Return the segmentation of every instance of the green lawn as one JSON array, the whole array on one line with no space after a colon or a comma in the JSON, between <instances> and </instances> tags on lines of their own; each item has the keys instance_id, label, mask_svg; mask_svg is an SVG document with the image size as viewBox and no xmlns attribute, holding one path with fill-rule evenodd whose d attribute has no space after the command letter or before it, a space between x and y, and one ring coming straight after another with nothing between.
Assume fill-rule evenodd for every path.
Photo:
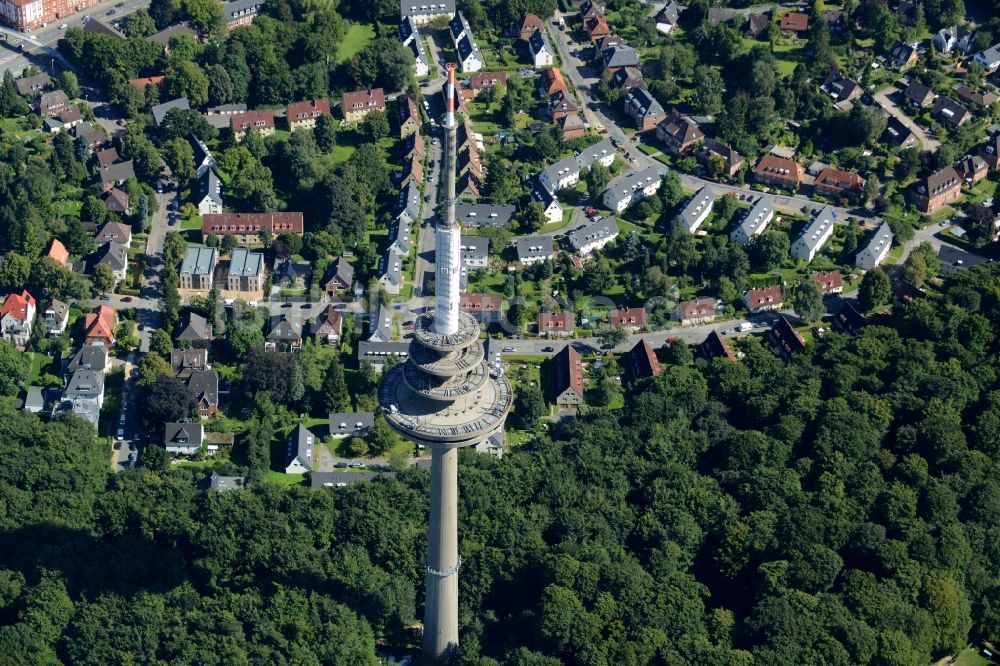
<instances>
[{"instance_id":1,"label":"green lawn","mask_svg":"<svg viewBox=\"0 0 1000 666\"><path fill-rule=\"evenodd\" d=\"M48 370L52 360L47 354L28 352L26 354L30 359L30 367L26 385L33 385L37 383L43 373Z\"/></svg>"},{"instance_id":2,"label":"green lawn","mask_svg":"<svg viewBox=\"0 0 1000 666\"><path fill-rule=\"evenodd\" d=\"M987 666L992 663L989 659L982 655L981 651L977 648L973 647L968 647L959 654L955 663L958 666Z\"/></svg>"},{"instance_id":3,"label":"green lawn","mask_svg":"<svg viewBox=\"0 0 1000 666\"><path fill-rule=\"evenodd\" d=\"M343 62L348 60L360 51L370 42L375 38L374 25L370 24L353 23L348 29L342 41L338 50L337 57L337 62Z\"/></svg>"},{"instance_id":4,"label":"green lawn","mask_svg":"<svg viewBox=\"0 0 1000 666\"><path fill-rule=\"evenodd\" d=\"M287 487L301 485L305 485L306 479L306 475L290 474L270 470L264 474L264 482Z\"/></svg>"}]
</instances>

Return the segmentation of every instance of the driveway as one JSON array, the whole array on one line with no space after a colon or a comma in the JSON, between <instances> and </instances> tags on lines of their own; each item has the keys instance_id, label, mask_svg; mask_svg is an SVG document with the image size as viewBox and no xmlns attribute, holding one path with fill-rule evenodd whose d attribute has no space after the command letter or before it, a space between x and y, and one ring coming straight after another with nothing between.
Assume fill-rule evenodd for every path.
<instances>
[{"instance_id":1,"label":"driveway","mask_svg":"<svg viewBox=\"0 0 1000 666\"><path fill-rule=\"evenodd\" d=\"M900 109L896 100L902 97L901 93L894 87L891 86L880 91L874 95L875 100L885 111L898 120L905 126L912 131L925 150L933 152L939 148L940 142L929 137L925 131Z\"/></svg>"}]
</instances>

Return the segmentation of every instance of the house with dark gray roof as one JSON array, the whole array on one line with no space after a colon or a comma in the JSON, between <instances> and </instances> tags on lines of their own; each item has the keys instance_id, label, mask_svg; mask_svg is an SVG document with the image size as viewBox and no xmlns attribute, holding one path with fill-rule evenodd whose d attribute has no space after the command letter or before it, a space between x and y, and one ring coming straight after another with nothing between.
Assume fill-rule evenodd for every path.
<instances>
[{"instance_id":1,"label":"house with dark gray roof","mask_svg":"<svg viewBox=\"0 0 1000 666\"><path fill-rule=\"evenodd\" d=\"M328 268L324 276L322 285L324 290L328 296L332 296L339 292L349 290L354 281L354 268L345 257L338 257Z\"/></svg>"},{"instance_id":2,"label":"house with dark gray roof","mask_svg":"<svg viewBox=\"0 0 1000 666\"><path fill-rule=\"evenodd\" d=\"M350 413L329 413L329 426L330 436L339 439L350 437L366 437L374 427L375 416L374 412L354 412Z\"/></svg>"},{"instance_id":3,"label":"house with dark gray roof","mask_svg":"<svg viewBox=\"0 0 1000 666\"><path fill-rule=\"evenodd\" d=\"M223 476L214 471L199 483L200 490L210 490L220 492L231 490L241 489L245 487L245 477L237 476Z\"/></svg>"},{"instance_id":4,"label":"house with dark gray roof","mask_svg":"<svg viewBox=\"0 0 1000 666\"><path fill-rule=\"evenodd\" d=\"M641 132L652 130L666 117L666 112L656 99L644 88L633 88L625 98L625 112L635 123Z\"/></svg>"},{"instance_id":5,"label":"house with dark gray roof","mask_svg":"<svg viewBox=\"0 0 1000 666\"><path fill-rule=\"evenodd\" d=\"M499 204L456 202L455 207L456 220L460 221L463 226L472 228L483 227L492 227L497 228L507 226L511 221L516 210L515 206L511 204Z\"/></svg>"},{"instance_id":6,"label":"house with dark gray roof","mask_svg":"<svg viewBox=\"0 0 1000 666\"><path fill-rule=\"evenodd\" d=\"M222 188L222 181L213 167L202 170L197 182L198 194L196 198L199 214L203 215L208 214L218 214L223 212L223 201L221 192Z\"/></svg>"},{"instance_id":7,"label":"house with dark gray roof","mask_svg":"<svg viewBox=\"0 0 1000 666\"><path fill-rule=\"evenodd\" d=\"M269 319L265 340L265 349L272 351L278 350L283 351L296 351L302 348L302 322L284 315L272 315Z\"/></svg>"},{"instance_id":8,"label":"house with dark gray roof","mask_svg":"<svg viewBox=\"0 0 1000 666\"><path fill-rule=\"evenodd\" d=\"M939 96L936 101L932 109L931 114L941 122L953 128L957 128L971 118L971 113L963 106L947 97Z\"/></svg>"},{"instance_id":9,"label":"house with dark gray roof","mask_svg":"<svg viewBox=\"0 0 1000 666\"><path fill-rule=\"evenodd\" d=\"M385 253L380 260L379 267L378 280L387 293L395 295L399 293L403 284L402 265L402 256L398 253L394 247L390 247Z\"/></svg>"},{"instance_id":10,"label":"house with dark gray roof","mask_svg":"<svg viewBox=\"0 0 1000 666\"><path fill-rule=\"evenodd\" d=\"M182 97L155 105L151 109L151 113L155 123L158 127L162 123L169 111L173 109L190 110L190 105L187 97Z\"/></svg>"},{"instance_id":11,"label":"house with dark gray roof","mask_svg":"<svg viewBox=\"0 0 1000 666\"><path fill-rule=\"evenodd\" d=\"M554 248L552 236L526 236L516 238L516 248L518 259L523 266L531 265L553 259L554 253Z\"/></svg>"},{"instance_id":12,"label":"house with dark gray roof","mask_svg":"<svg viewBox=\"0 0 1000 666\"><path fill-rule=\"evenodd\" d=\"M771 196L766 194L759 197L752 207L743 217L735 229L731 232L730 237L731 242L747 245L754 237L764 232L774 217L774 202Z\"/></svg>"},{"instance_id":13,"label":"house with dark gray roof","mask_svg":"<svg viewBox=\"0 0 1000 666\"><path fill-rule=\"evenodd\" d=\"M636 68L640 67L641 63L638 53L630 46L622 44L605 49L602 54L603 70L612 70L623 67L629 67Z\"/></svg>"},{"instance_id":14,"label":"house with dark gray roof","mask_svg":"<svg viewBox=\"0 0 1000 666\"><path fill-rule=\"evenodd\" d=\"M207 349L201 348L188 348L186 349L172 349L170 357L171 366L177 376L185 380L193 371L198 370L209 368Z\"/></svg>"},{"instance_id":15,"label":"house with dark gray roof","mask_svg":"<svg viewBox=\"0 0 1000 666\"><path fill-rule=\"evenodd\" d=\"M588 222L570 232L566 237L569 246L580 255L585 256L596 250L603 248L607 244L619 236L619 230L617 221L613 216L599 220Z\"/></svg>"},{"instance_id":16,"label":"house with dark gray roof","mask_svg":"<svg viewBox=\"0 0 1000 666\"><path fill-rule=\"evenodd\" d=\"M113 187L122 185L126 181L135 177L133 163L133 159L113 163L107 167L100 170L100 177L103 189L107 190Z\"/></svg>"},{"instance_id":17,"label":"house with dark gray roof","mask_svg":"<svg viewBox=\"0 0 1000 666\"><path fill-rule=\"evenodd\" d=\"M420 208L420 194L419 185L411 180L402 187L398 199L396 218L397 222L406 226L413 224L419 221L420 216L419 212Z\"/></svg>"},{"instance_id":18,"label":"house with dark gray roof","mask_svg":"<svg viewBox=\"0 0 1000 666\"><path fill-rule=\"evenodd\" d=\"M310 430L300 423L291 431L286 440L286 446L285 473L292 474L302 474L313 470L318 453L317 448L321 443Z\"/></svg>"},{"instance_id":19,"label":"house with dark gray roof","mask_svg":"<svg viewBox=\"0 0 1000 666\"><path fill-rule=\"evenodd\" d=\"M81 369L85 369L99 372L103 374L107 366L108 350L106 347L99 345L84 345L69 359L64 370L68 374L72 374Z\"/></svg>"},{"instance_id":20,"label":"house with dark gray roof","mask_svg":"<svg viewBox=\"0 0 1000 666\"><path fill-rule=\"evenodd\" d=\"M563 209L554 195L541 185L536 183L531 195L533 201L538 203L542 206L545 219L549 222L557 222L562 220L563 216Z\"/></svg>"},{"instance_id":21,"label":"house with dark gray roof","mask_svg":"<svg viewBox=\"0 0 1000 666\"><path fill-rule=\"evenodd\" d=\"M175 337L177 341L186 341L196 346L200 343L206 343L211 341L213 337L212 329L205 318L191 311L185 311L182 315Z\"/></svg>"},{"instance_id":22,"label":"house with dark gray roof","mask_svg":"<svg viewBox=\"0 0 1000 666\"><path fill-rule=\"evenodd\" d=\"M52 80L48 74L42 73L31 76L15 79L14 84L19 95L24 96L33 96L43 92L52 87Z\"/></svg>"},{"instance_id":23,"label":"house with dark gray roof","mask_svg":"<svg viewBox=\"0 0 1000 666\"><path fill-rule=\"evenodd\" d=\"M275 281L279 286L289 288L296 288L300 289L304 288L312 272L311 264L307 261L294 260L289 258L280 264L275 273Z\"/></svg>"},{"instance_id":24,"label":"house with dark gray roof","mask_svg":"<svg viewBox=\"0 0 1000 666\"><path fill-rule=\"evenodd\" d=\"M164 445L168 453L176 455L191 455L200 451L204 438L204 426L199 423L186 423L171 422L164 425Z\"/></svg>"},{"instance_id":25,"label":"house with dark gray roof","mask_svg":"<svg viewBox=\"0 0 1000 666\"><path fill-rule=\"evenodd\" d=\"M199 415L203 418L212 418L218 409L219 401L219 378L217 372L212 369L198 369L192 371L187 381L187 388L194 396L198 406Z\"/></svg>"},{"instance_id":26,"label":"house with dark gray roof","mask_svg":"<svg viewBox=\"0 0 1000 666\"><path fill-rule=\"evenodd\" d=\"M91 273L98 265L105 265L109 267L114 275L116 284L124 280L127 274L128 260L128 249L125 245L115 242L111 242L100 245L93 258L91 264Z\"/></svg>"},{"instance_id":27,"label":"house with dark gray roof","mask_svg":"<svg viewBox=\"0 0 1000 666\"><path fill-rule=\"evenodd\" d=\"M715 196L710 186L706 185L699 190L690 198L680 214L680 221L683 227L690 233L695 233L702 224L708 218L712 211L714 206Z\"/></svg>"},{"instance_id":28,"label":"house with dark gray roof","mask_svg":"<svg viewBox=\"0 0 1000 666\"><path fill-rule=\"evenodd\" d=\"M391 340L392 328L392 311L380 302L379 302L370 317L368 328L368 336L367 340L378 342L388 342Z\"/></svg>"}]
</instances>

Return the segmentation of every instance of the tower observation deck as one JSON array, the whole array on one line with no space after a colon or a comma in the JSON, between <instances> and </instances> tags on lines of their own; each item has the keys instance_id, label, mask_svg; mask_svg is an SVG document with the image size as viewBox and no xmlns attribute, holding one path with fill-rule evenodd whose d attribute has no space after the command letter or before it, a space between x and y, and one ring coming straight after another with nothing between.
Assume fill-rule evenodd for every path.
<instances>
[{"instance_id":1,"label":"tower observation deck","mask_svg":"<svg viewBox=\"0 0 1000 666\"><path fill-rule=\"evenodd\" d=\"M407 361L385 372L379 390L379 404L389 424L406 439L428 446L432 454L432 479L426 574L423 659L428 664L455 649L458 643L458 573L460 565L457 546L457 448L481 443L502 428L512 401L511 387L500 370L489 367L479 336L479 325L471 315L460 311L460 229L455 217L456 161L455 66L449 63L446 87L446 105L443 182L445 190L435 238L436 280L435 310L417 317Z\"/></svg>"}]
</instances>

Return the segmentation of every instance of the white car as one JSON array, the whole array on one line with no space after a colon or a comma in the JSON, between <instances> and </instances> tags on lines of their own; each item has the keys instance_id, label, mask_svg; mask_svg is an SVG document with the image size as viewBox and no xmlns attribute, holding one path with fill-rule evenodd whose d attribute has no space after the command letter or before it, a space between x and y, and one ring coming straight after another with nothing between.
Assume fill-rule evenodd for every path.
<instances>
[{"instance_id":1,"label":"white car","mask_svg":"<svg viewBox=\"0 0 1000 666\"><path fill-rule=\"evenodd\" d=\"M59 26L59 30L66 30L68 26L68 24L64 23Z\"/></svg>"}]
</instances>

